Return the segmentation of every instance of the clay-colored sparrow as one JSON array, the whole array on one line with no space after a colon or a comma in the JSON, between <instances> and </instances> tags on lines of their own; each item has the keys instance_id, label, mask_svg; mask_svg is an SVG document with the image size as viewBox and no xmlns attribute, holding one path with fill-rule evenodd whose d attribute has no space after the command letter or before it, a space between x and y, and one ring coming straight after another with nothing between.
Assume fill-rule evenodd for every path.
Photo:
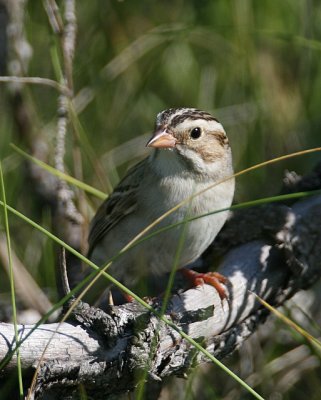
<instances>
[{"instance_id":1,"label":"clay-colored sparrow","mask_svg":"<svg viewBox=\"0 0 321 400\"><path fill-rule=\"evenodd\" d=\"M138 234L156 219L179 203L213 185L213 187L188 201L161 221L153 230L193 217L231 206L234 190L234 177L221 182L233 174L231 150L226 134L221 124L209 113L192 108L178 108L165 110L157 115L155 132L146 146L155 148L149 156L129 170L127 174L99 209L92 222L89 237L89 258L99 266L105 265L107 260L116 254ZM109 273L130 287L148 275L159 275L170 271L173 265L183 225L180 225L143 242L122 255L110 266ZM181 252L179 266L183 267L197 259L206 249L214 239L224 224L228 213L221 212L188 222L184 234L184 244ZM204 280L204 274L196 274L195 279L196 284L205 281L215 285L215 276ZM107 281L101 277L101 281L105 286ZM219 294L224 297L222 291L218 285Z\"/></svg>"}]
</instances>

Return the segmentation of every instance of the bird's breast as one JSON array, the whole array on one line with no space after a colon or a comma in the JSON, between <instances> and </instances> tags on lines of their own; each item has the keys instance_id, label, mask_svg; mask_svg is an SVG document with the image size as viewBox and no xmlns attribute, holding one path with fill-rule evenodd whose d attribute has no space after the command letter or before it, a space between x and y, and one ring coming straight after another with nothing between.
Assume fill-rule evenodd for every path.
<instances>
[{"instance_id":1,"label":"bird's breast","mask_svg":"<svg viewBox=\"0 0 321 400\"><path fill-rule=\"evenodd\" d=\"M215 186L213 182L197 183L193 180L183 181L179 179L169 181L165 179L154 188L150 187L144 200L149 206L149 222L151 223L180 204L178 208L172 211L153 228L154 231L181 222L181 224L177 225L154 237L146 246L152 250L150 264L153 273L161 273L170 271L179 247L179 243L183 243L181 251L179 265L183 266L197 259L211 243L222 227L227 217L227 211L216 212L222 209L229 207L232 201L234 189L234 182L225 182Z\"/></svg>"}]
</instances>

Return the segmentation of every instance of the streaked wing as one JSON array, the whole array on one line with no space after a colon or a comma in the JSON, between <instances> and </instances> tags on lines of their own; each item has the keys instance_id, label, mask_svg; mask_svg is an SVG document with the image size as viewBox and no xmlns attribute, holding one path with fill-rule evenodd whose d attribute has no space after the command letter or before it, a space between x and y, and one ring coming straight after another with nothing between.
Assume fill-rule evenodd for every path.
<instances>
[{"instance_id":1,"label":"streaked wing","mask_svg":"<svg viewBox=\"0 0 321 400\"><path fill-rule=\"evenodd\" d=\"M136 195L138 188L142 181L147 159L144 159L130 169L126 175L115 188L113 192L101 205L92 221L88 238L89 246L88 257L91 254L94 248L103 237L121 220L126 216L134 212L137 207L137 197Z\"/></svg>"}]
</instances>

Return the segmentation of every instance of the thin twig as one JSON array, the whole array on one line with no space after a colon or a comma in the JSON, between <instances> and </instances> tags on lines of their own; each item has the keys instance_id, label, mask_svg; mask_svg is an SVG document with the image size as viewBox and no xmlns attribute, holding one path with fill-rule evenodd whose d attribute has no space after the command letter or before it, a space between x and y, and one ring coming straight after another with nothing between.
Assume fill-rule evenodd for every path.
<instances>
[{"instance_id":1,"label":"thin twig","mask_svg":"<svg viewBox=\"0 0 321 400\"><path fill-rule=\"evenodd\" d=\"M62 35L63 31L63 22L60 13L59 8L55 0L44 0L44 6L50 23L53 30L55 34L60 35Z\"/></svg>"},{"instance_id":2,"label":"thin twig","mask_svg":"<svg viewBox=\"0 0 321 400\"><path fill-rule=\"evenodd\" d=\"M59 260L61 276L62 286L64 294L63 292L63 294L66 295L70 293L70 289L68 277L66 261L66 253L65 248L61 247L60 250L60 255Z\"/></svg>"},{"instance_id":3,"label":"thin twig","mask_svg":"<svg viewBox=\"0 0 321 400\"><path fill-rule=\"evenodd\" d=\"M67 127L69 119L68 114L68 104L72 97L72 89L73 85L72 76L72 62L74 53L76 26L75 5L73 0L65 0L65 18L66 22L65 26L59 27L63 29L62 44L64 63L64 70L61 84L64 85L66 84L69 90L68 97L65 93L60 95L58 101L58 111L57 134L56 140L55 163L56 169L64 173L65 171L64 165L65 147L65 142L67 131ZM73 200L73 193L68 187L65 181L59 180L58 185L58 190L57 194L60 212L61 212L69 219L77 224L81 224L82 218L75 206ZM50 12L49 19L53 17L53 15L59 15L55 1L45 2Z\"/></svg>"},{"instance_id":4,"label":"thin twig","mask_svg":"<svg viewBox=\"0 0 321 400\"><path fill-rule=\"evenodd\" d=\"M75 0L65 0L65 11L64 15L65 19L65 24L63 41L64 63L65 76L68 84L69 89L71 90L73 89L72 66L74 55L75 49L76 29L77 31L75 8Z\"/></svg>"},{"instance_id":5,"label":"thin twig","mask_svg":"<svg viewBox=\"0 0 321 400\"><path fill-rule=\"evenodd\" d=\"M57 81L46 78L36 77L29 77L7 76L1 76L0 78L0 82L8 82L22 84L26 83L29 84L35 84L48 86L53 88L65 95L70 97L70 91L68 87L57 82Z\"/></svg>"}]
</instances>

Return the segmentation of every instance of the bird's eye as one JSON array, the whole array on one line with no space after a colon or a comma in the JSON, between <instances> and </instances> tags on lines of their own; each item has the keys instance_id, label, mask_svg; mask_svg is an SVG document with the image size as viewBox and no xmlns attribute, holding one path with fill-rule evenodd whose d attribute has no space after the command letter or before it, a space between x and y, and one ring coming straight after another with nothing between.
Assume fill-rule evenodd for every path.
<instances>
[{"instance_id":1,"label":"bird's eye","mask_svg":"<svg viewBox=\"0 0 321 400\"><path fill-rule=\"evenodd\" d=\"M201 128L197 127L195 128L193 128L190 133L190 137L195 140L196 139L200 138L200 137L202 133Z\"/></svg>"}]
</instances>

